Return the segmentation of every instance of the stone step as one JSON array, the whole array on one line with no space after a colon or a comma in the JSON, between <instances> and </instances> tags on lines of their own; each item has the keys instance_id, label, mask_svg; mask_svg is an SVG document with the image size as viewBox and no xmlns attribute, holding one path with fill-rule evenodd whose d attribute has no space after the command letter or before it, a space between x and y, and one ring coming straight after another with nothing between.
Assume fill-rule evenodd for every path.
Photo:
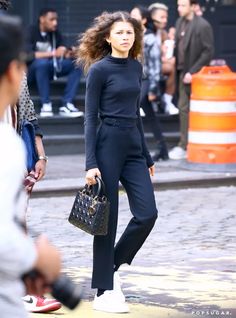
<instances>
[{"instance_id":1,"label":"stone step","mask_svg":"<svg viewBox=\"0 0 236 318\"><path fill-rule=\"evenodd\" d=\"M55 115L58 115L59 111L59 107L63 106L62 105L62 95L51 95L51 100L52 104L53 112ZM74 98L74 103L82 112L84 109L84 95L76 95L75 100ZM41 106L41 102L39 96L33 95L31 95L31 98L34 104L37 115L38 114L40 113Z\"/></svg>"},{"instance_id":2,"label":"stone step","mask_svg":"<svg viewBox=\"0 0 236 318\"><path fill-rule=\"evenodd\" d=\"M53 108L53 112L58 115L58 110L61 105L62 101L62 98L67 79L64 77L61 78L59 78L55 81L51 81L50 86L50 98L52 102ZM80 83L74 102L79 108L83 108L84 106L85 90L85 79L86 78L82 77ZM40 113L41 103L38 93L38 90L35 83L29 86L30 96L34 103L36 111L38 114Z\"/></svg>"},{"instance_id":3,"label":"stone step","mask_svg":"<svg viewBox=\"0 0 236 318\"><path fill-rule=\"evenodd\" d=\"M55 81L51 81L50 86L50 97L53 103L56 107L60 104L61 98L63 95L64 89L66 85L66 78L60 78ZM35 83L29 86L29 89L31 97L37 107L41 104L40 101L38 94L38 90ZM76 102L80 100L84 100L85 92L85 78L83 77L82 76L75 100ZM82 104L84 105L84 101Z\"/></svg>"},{"instance_id":4,"label":"stone step","mask_svg":"<svg viewBox=\"0 0 236 318\"><path fill-rule=\"evenodd\" d=\"M44 117L39 117L39 122L40 126L44 133L44 135L56 135L83 134L84 130L84 117L77 117L75 118L56 115L52 117L42 118ZM157 114L160 121L161 128L163 132L170 132L174 133L179 131L179 124L177 115L172 116L164 114ZM149 132L147 120L143 117L144 132ZM83 110L83 108L80 109Z\"/></svg>"},{"instance_id":5,"label":"stone step","mask_svg":"<svg viewBox=\"0 0 236 318\"><path fill-rule=\"evenodd\" d=\"M45 150L47 155L58 155L79 154L83 154L85 150L84 143L84 134L64 134L62 135L45 135L43 139ZM165 132L164 136L169 149L170 148L176 145L178 141L179 137L179 133L174 132ZM145 138L147 142L148 147L150 151L154 151L156 147L155 141L151 133L145 133Z\"/></svg>"},{"instance_id":6,"label":"stone step","mask_svg":"<svg viewBox=\"0 0 236 318\"><path fill-rule=\"evenodd\" d=\"M65 77L61 77L63 78L59 78L56 80L52 80L50 83L50 91L51 95L60 95L62 94L67 82L67 78ZM78 88L78 93L84 95L85 93L86 82L84 77L82 77ZM38 92L37 87L35 83L31 83L29 87L30 93L32 96L37 96L38 94Z\"/></svg>"},{"instance_id":7,"label":"stone step","mask_svg":"<svg viewBox=\"0 0 236 318\"><path fill-rule=\"evenodd\" d=\"M58 116L59 108L62 104L62 99L64 88L66 84L67 79L64 77L51 82L50 87L51 88L50 95L53 107L53 113ZM164 131L170 131L179 130L178 125L178 116L169 116L165 114L159 113L160 117L161 125L166 125L164 124L168 122L167 127L162 127ZM78 90L77 94L74 100L75 105L78 107L80 111L84 111L85 99L85 88L86 84L84 75L82 76ZM39 115L40 112L41 104L37 88L34 83L34 85L29 86L31 97L34 103L36 111ZM170 130L168 127L171 122ZM176 123L173 125L174 121Z\"/></svg>"},{"instance_id":8,"label":"stone step","mask_svg":"<svg viewBox=\"0 0 236 318\"><path fill-rule=\"evenodd\" d=\"M61 98L66 81L66 78L62 78L51 82L51 100L52 100L54 116L52 117L44 118L39 116L39 123L44 135L44 143L47 155L74 154L84 153L84 117L78 117L76 118L60 116L58 113L59 108L61 105ZM178 115L171 116L164 114L157 114L158 118L159 118L162 131L169 147L176 145L179 138L179 124ZM85 78L84 80L84 76L81 80L80 86L75 101L76 106L82 111L84 111ZM146 139L150 150L154 150L156 146L155 141L149 130L147 119L143 116L143 122ZM36 112L40 114L40 101L36 86L31 86L30 89L31 97L35 105Z\"/></svg>"},{"instance_id":9,"label":"stone step","mask_svg":"<svg viewBox=\"0 0 236 318\"><path fill-rule=\"evenodd\" d=\"M65 135L72 135L83 134L84 130L84 117L75 117L77 118L68 117L57 115L56 115L52 117L40 117L38 118L39 122L39 124L45 136L58 135L58 136Z\"/></svg>"}]
</instances>

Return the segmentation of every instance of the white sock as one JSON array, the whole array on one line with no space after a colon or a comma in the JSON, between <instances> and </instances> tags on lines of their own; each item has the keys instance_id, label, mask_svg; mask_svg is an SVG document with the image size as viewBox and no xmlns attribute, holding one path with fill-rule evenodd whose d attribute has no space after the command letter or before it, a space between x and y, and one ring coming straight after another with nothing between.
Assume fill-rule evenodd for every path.
<instances>
[{"instance_id":1,"label":"white sock","mask_svg":"<svg viewBox=\"0 0 236 318\"><path fill-rule=\"evenodd\" d=\"M180 113L179 112L179 111L176 107L172 102L172 100L173 96L169 94L166 94L166 92L163 96L164 101L166 105L165 106L165 112L172 115Z\"/></svg>"},{"instance_id":2,"label":"white sock","mask_svg":"<svg viewBox=\"0 0 236 318\"><path fill-rule=\"evenodd\" d=\"M164 92L163 98L166 103L171 103L173 98L173 96L169 94L165 93Z\"/></svg>"}]
</instances>

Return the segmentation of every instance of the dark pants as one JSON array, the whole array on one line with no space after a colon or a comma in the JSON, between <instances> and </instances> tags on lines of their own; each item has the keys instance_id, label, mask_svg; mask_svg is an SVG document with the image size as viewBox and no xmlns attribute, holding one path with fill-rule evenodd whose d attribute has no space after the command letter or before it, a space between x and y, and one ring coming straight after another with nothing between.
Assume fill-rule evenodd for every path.
<instances>
[{"instance_id":1,"label":"dark pants","mask_svg":"<svg viewBox=\"0 0 236 318\"><path fill-rule=\"evenodd\" d=\"M153 190L148 168L145 159L142 154L141 137L136 124L136 120L118 120L105 118L98 132L96 147L96 157L101 174L105 184L107 196L110 202L110 209L109 228L107 236L94 236L94 258L93 267L92 288L109 289L113 289L113 277L114 269L125 263L130 264L152 229L157 217L157 212ZM119 180L122 183L127 193L131 212L133 216L123 234L114 248L116 235L118 212L118 192Z\"/></svg>"},{"instance_id":2,"label":"dark pants","mask_svg":"<svg viewBox=\"0 0 236 318\"><path fill-rule=\"evenodd\" d=\"M54 72L53 64L53 60L45 58L43 59L35 59L28 69L28 80L29 84L36 81L40 97L42 103L46 103L50 102L50 82L53 78ZM68 75L68 79L63 98L63 104L68 102L72 102L76 94L80 80L82 72L81 68L76 68L72 59L64 59L62 62L58 61L60 67L60 71L56 73L57 77L60 77Z\"/></svg>"},{"instance_id":3,"label":"dark pants","mask_svg":"<svg viewBox=\"0 0 236 318\"><path fill-rule=\"evenodd\" d=\"M153 110L152 104L148 99L148 95L149 81L145 79L142 82L141 98L141 102L140 104L145 113L146 117L146 121L149 129L152 132L157 143L157 145L161 144L165 149L167 153L167 148L164 139L161 129L159 120L155 113L154 108Z\"/></svg>"},{"instance_id":4,"label":"dark pants","mask_svg":"<svg viewBox=\"0 0 236 318\"><path fill-rule=\"evenodd\" d=\"M178 146L186 150L188 141L188 133L189 115L190 95L190 85L185 85L183 82L184 73L183 72L179 72L177 73L178 79L178 106L179 110L180 130L180 140Z\"/></svg>"}]
</instances>

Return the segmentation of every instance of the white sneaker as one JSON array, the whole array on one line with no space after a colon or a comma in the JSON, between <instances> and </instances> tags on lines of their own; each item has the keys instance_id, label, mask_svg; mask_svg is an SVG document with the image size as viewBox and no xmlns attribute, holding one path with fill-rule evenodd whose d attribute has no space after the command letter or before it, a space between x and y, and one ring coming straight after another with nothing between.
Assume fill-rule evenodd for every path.
<instances>
[{"instance_id":1,"label":"white sneaker","mask_svg":"<svg viewBox=\"0 0 236 318\"><path fill-rule=\"evenodd\" d=\"M182 148L178 146L174 147L169 153L169 158L175 160L185 159L187 155L185 150Z\"/></svg>"},{"instance_id":2,"label":"white sneaker","mask_svg":"<svg viewBox=\"0 0 236 318\"><path fill-rule=\"evenodd\" d=\"M140 110L140 115L141 117L145 117L146 115L143 109L141 107Z\"/></svg>"},{"instance_id":3,"label":"white sneaker","mask_svg":"<svg viewBox=\"0 0 236 318\"><path fill-rule=\"evenodd\" d=\"M129 308L126 302L120 300L120 295L114 290L107 290L100 296L95 295L94 301L93 304L93 309L99 311L109 312L116 313L127 313L129 312Z\"/></svg>"},{"instance_id":4,"label":"white sneaker","mask_svg":"<svg viewBox=\"0 0 236 318\"><path fill-rule=\"evenodd\" d=\"M165 112L171 115L179 114L179 109L172 103L170 102L166 104L165 108Z\"/></svg>"},{"instance_id":5,"label":"white sneaker","mask_svg":"<svg viewBox=\"0 0 236 318\"><path fill-rule=\"evenodd\" d=\"M166 105L165 106L165 112L171 115L174 115L179 113L179 111L177 107L172 103L173 96L169 94L165 93L163 96L163 99Z\"/></svg>"},{"instance_id":6,"label":"white sneaker","mask_svg":"<svg viewBox=\"0 0 236 318\"><path fill-rule=\"evenodd\" d=\"M122 290L121 287L121 282L120 277L117 271L115 273L114 271L113 282L113 290L116 291L119 296L121 301L124 302L125 302L125 295L124 295Z\"/></svg>"},{"instance_id":7,"label":"white sneaker","mask_svg":"<svg viewBox=\"0 0 236 318\"><path fill-rule=\"evenodd\" d=\"M50 103L43 103L40 113L40 116L43 117L49 117L53 116L52 108L52 104Z\"/></svg>"},{"instance_id":8,"label":"white sneaker","mask_svg":"<svg viewBox=\"0 0 236 318\"><path fill-rule=\"evenodd\" d=\"M84 116L84 113L83 112L78 110L79 109L75 107L74 104L70 103L66 103L66 105L59 108L59 111L60 115L71 117L80 117Z\"/></svg>"}]
</instances>

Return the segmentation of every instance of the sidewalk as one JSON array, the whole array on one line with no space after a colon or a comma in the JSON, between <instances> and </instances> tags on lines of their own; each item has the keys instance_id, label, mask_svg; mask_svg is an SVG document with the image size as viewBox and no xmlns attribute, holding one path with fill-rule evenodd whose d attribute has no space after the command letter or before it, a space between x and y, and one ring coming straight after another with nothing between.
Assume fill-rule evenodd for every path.
<instances>
[{"instance_id":1,"label":"sidewalk","mask_svg":"<svg viewBox=\"0 0 236 318\"><path fill-rule=\"evenodd\" d=\"M76 282L83 286L84 293L81 305L75 311L68 311L64 308L47 315L52 318L64 317L69 318L177 318L236 318L236 288L234 283L236 278L235 269L236 260L235 255L235 238L234 231L236 219L235 214L236 173L222 172L206 172L186 170L183 162L170 160L165 162L156 163L156 172L152 182L157 190L155 194L158 203L159 217L155 226L144 247L139 252L131 267L123 265L120 272L123 283L123 289L130 307L130 313L121 315L98 312L92 310L92 302L95 291L90 289L92 256L92 237L72 226L67 220L74 198L74 194L78 188L84 185L84 155L78 155L49 157L47 173L45 179L37 184L34 190L34 195L30 202L30 209L28 217L28 223L29 227L45 233L55 245L59 247L65 257L63 261L66 273ZM118 238L129 221L130 215L127 211L127 199L125 193L121 191L120 200L120 212L118 230ZM31 318L41 318L43 314L32 314ZM160 193L159 190L167 190Z\"/></svg>"},{"instance_id":2,"label":"sidewalk","mask_svg":"<svg viewBox=\"0 0 236 318\"><path fill-rule=\"evenodd\" d=\"M132 304L128 307L130 307L130 313L124 314L116 314L94 311L93 311L91 302L85 301L74 311L69 311L63 308L58 311L54 313L47 314L47 317L56 318L61 316L64 318L122 318L159 318L157 317L166 318L193 318L193 316L187 315L171 309L167 310L164 308L153 306L147 306L140 304ZM42 314L32 314L31 317L34 318L42 318ZM145 317L144 315L145 312Z\"/></svg>"},{"instance_id":3,"label":"sidewalk","mask_svg":"<svg viewBox=\"0 0 236 318\"><path fill-rule=\"evenodd\" d=\"M236 318L236 273L235 269L236 263L235 251L236 247L235 238L236 219L235 214L235 202L236 186L229 187L195 188L178 190L154 191L159 212L159 217L149 237L135 258L132 266L122 265L120 272L123 290L132 313L123 315L106 314L92 311L91 304L95 291L91 289L92 253L92 245L93 237L73 226L68 221L68 216L75 196L62 196L31 199L27 222L28 228L47 235L52 242L62 251L64 272L82 287L84 301L80 307L74 311L70 312L62 310L49 314L51 318L63 317L68 318L119 318L123 317L132 318ZM131 217L128 206L126 194L121 190L117 238L122 234ZM35 318L39 318L43 315L31 315Z\"/></svg>"},{"instance_id":4,"label":"sidewalk","mask_svg":"<svg viewBox=\"0 0 236 318\"><path fill-rule=\"evenodd\" d=\"M178 161L170 160L168 161L156 163L156 169L155 176L152 178L155 189L159 190L174 189L179 189L193 187L202 187L232 185L236 185L236 172L212 172L196 171L187 169L185 161ZM84 155L68 155L64 156L51 156L48 163L46 176L43 180L36 184L33 194L33 197L51 196L60 195L73 195L79 187L83 186L85 182L85 174L84 165L85 159Z\"/></svg>"}]
</instances>

